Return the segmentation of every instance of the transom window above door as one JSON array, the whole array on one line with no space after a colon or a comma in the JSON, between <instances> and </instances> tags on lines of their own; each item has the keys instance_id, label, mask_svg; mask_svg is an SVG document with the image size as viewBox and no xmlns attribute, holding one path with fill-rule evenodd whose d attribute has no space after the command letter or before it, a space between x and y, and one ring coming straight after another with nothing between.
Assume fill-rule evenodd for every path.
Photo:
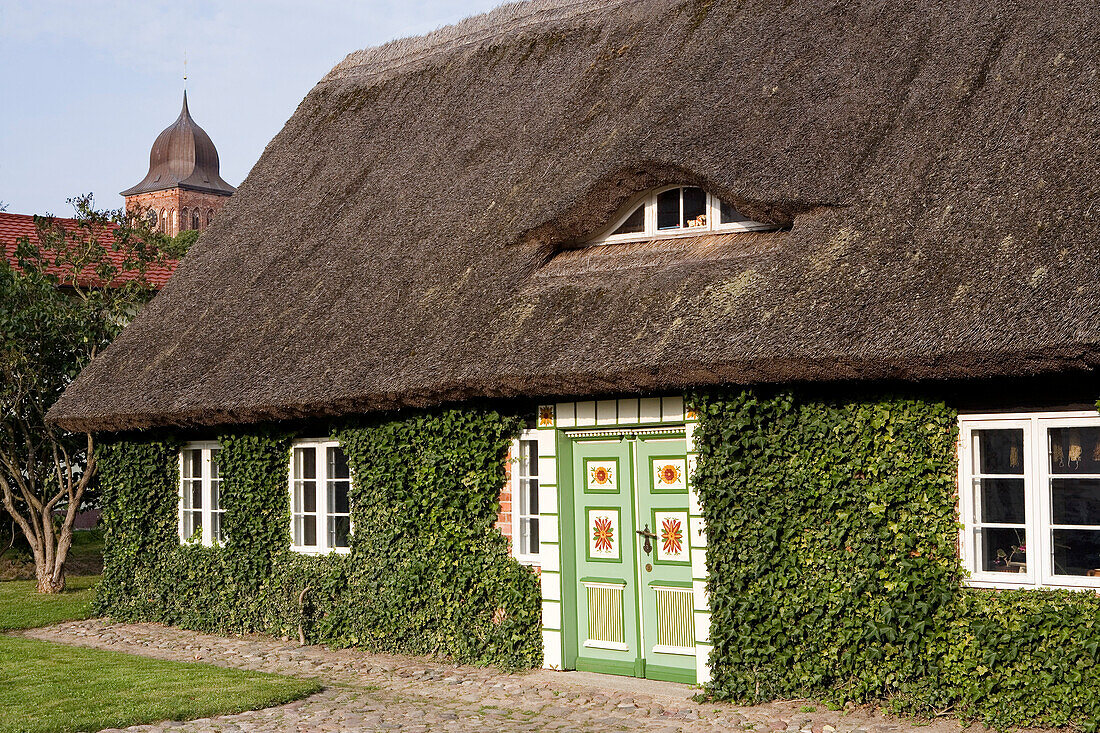
<instances>
[{"instance_id":1,"label":"transom window above door","mask_svg":"<svg viewBox=\"0 0 1100 733\"><path fill-rule=\"evenodd\" d=\"M652 239L658 237L693 235L709 231L762 231L778 229L778 225L752 220L738 212L734 206L696 186L672 186L651 191L627 207L609 228L590 242L594 244Z\"/></svg>"},{"instance_id":2,"label":"transom window above door","mask_svg":"<svg viewBox=\"0 0 1100 733\"><path fill-rule=\"evenodd\" d=\"M290 478L292 529L292 550L306 553L348 552L351 528L349 495L351 482L350 471L345 454L336 441L299 441L293 445Z\"/></svg>"},{"instance_id":3,"label":"transom window above door","mask_svg":"<svg viewBox=\"0 0 1100 733\"><path fill-rule=\"evenodd\" d=\"M1100 587L1100 417L1094 413L1043 413L1026 415L966 416L960 418L960 504L964 528L962 540L963 558L974 584L998 586Z\"/></svg>"}]
</instances>

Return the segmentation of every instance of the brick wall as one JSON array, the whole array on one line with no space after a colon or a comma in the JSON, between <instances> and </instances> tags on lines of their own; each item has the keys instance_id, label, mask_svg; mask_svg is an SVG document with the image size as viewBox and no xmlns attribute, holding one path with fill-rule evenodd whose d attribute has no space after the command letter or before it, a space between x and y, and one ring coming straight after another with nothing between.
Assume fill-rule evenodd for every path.
<instances>
[{"instance_id":1,"label":"brick wall","mask_svg":"<svg viewBox=\"0 0 1100 733\"><path fill-rule=\"evenodd\" d=\"M229 196L200 192L178 188L174 188L126 197L126 209L132 210L138 207L156 211L159 219L163 211L166 220L163 231L170 236L174 236L181 231L194 228L192 213L197 209L199 213L198 231L206 230L213 216L218 213L228 200Z\"/></svg>"},{"instance_id":2,"label":"brick wall","mask_svg":"<svg viewBox=\"0 0 1100 733\"><path fill-rule=\"evenodd\" d=\"M505 469L505 482L500 494L500 509L495 527L512 543L512 481L513 460L512 449L509 448Z\"/></svg>"}]
</instances>

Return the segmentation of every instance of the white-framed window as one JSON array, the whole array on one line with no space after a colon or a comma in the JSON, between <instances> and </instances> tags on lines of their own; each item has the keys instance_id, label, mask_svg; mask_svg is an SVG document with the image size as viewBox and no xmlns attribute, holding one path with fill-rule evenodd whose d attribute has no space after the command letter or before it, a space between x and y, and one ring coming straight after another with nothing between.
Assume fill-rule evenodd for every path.
<instances>
[{"instance_id":1,"label":"white-framed window","mask_svg":"<svg viewBox=\"0 0 1100 733\"><path fill-rule=\"evenodd\" d=\"M592 240L592 244L643 240L662 237L693 235L709 231L760 231L777 229L777 225L751 220L739 213L734 207L697 186L667 186L650 192L631 203L607 230Z\"/></svg>"},{"instance_id":2,"label":"white-framed window","mask_svg":"<svg viewBox=\"0 0 1100 733\"><path fill-rule=\"evenodd\" d=\"M351 528L349 496L351 481L349 466L345 454L337 442L324 440L296 441L292 448L290 483L292 526L292 549L304 553L348 552Z\"/></svg>"},{"instance_id":3,"label":"white-framed window","mask_svg":"<svg viewBox=\"0 0 1100 733\"><path fill-rule=\"evenodd\" d=\"M538 465L538 444L535 431L529 430L523 432L518 440L513 441L512 454L514 461L511 474L513 555L522 562L536 564L540 562L539 553L539 488Z\"/></svg>"},{"instance_id":4,"label":"white-framed window","mask_svg":"<svg viewBox=\"0 0 1100 733\"><path fill-rule=\"evenodd\" d=\"M972 585L995 587L1100 587L1100 416L1094 411L960 416L959 485L963 529L960 545Z\"/></svg>"},{"instance_id":5,"label":"white-framed window","mask_svg":"<svg viewBox=\"0 0 1100 733\"><path fill-rule=\"evenodd\" d=\"M187 443L180 452L180 477L178 530L181 542L201 541L206 546L225 543L222 519L223 513L220 493L221 479L217 459L220 449L218 442L205 441Z\"/></svg>"}]
</instances>

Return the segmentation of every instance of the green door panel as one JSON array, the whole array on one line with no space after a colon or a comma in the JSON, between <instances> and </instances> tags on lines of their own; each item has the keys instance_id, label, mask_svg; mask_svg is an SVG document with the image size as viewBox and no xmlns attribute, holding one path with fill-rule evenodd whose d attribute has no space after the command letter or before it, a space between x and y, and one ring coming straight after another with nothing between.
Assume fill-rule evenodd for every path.
<instances>
[{"instance_id":1,"label":"green door panel","mask_svg":"<svg viewBox=\"0 0 1100 733\"><path fill-rule=\"evenodd\" d=\"M638 436L634 443L637 469L636 488L640 521L654 536L650 553L641 552L639 562L641 567L640 602L646 676L652 679L696 682L696 670L692 579L688 531L688 494L685 438L681 436Z\"/></svg>"},{"instance_id":2,"label":"green door panel","mask_svg":"<svg viewBox=\"0 0 1100 733\"><path fill-rule=\"evenodd\" d=\"M576 569L577 668L616 674L634 674L641 657L637 602L636 552L634 542L633 464L629 442L619 437L575 441L573 445L573 535Z\"/></svg>"}]
</instances>

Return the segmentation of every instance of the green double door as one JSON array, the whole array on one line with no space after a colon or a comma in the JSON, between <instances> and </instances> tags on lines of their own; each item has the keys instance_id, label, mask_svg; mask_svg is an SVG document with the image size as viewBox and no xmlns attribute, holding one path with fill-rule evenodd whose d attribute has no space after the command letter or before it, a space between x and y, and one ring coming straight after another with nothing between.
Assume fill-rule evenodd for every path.
<instances>
[{"instance_id":1,"label":"green double door","mask_svg":"<svg viewBox=\"0 0 1100 733\"><path fill-rule=\"evenodd\" d=\"M572 439L573 507L576 572L577 669L691 683L696 681L693 598L688 530L688 492L684 434L680 433L650 435L600 435Z\"/></svg>"}]
</instances>

